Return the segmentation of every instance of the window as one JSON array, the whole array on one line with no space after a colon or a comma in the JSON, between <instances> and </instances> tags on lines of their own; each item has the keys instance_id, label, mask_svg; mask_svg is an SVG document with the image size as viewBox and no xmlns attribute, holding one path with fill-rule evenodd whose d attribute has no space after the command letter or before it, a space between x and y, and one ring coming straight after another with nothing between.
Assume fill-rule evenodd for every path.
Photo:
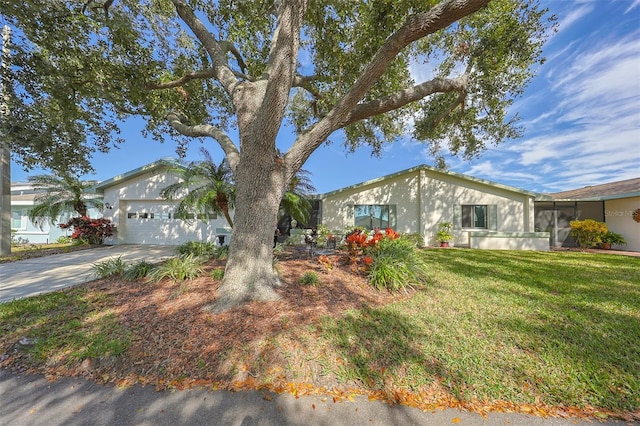
<instances>
[{"instance_id":1,"label":"window","mask_svg":"<svg viewBox=\"0 0 640 426\"><path fill-rule=\"evenodd\" d=\"M457 228L485 229L496 230L497 228L497 205L459 205L455 213L456 219L453 221Z\"/></svg>"},{"instance_id":2,"label":"window","mask_svg":"<svg viewBox=\"0 0 640 426\"><path fill-rule=\"evenodd\" d=\"M14 210L10 213L12 214L11 219L11 229L23 229L22 220L22 214L23 214L22 210Z\"/></svg>"},{"instance_id":3,"label":"window","mask_svg":"<svg viewBox=\"0 0 640 426\"><path fill-rule=\"evenodd\" d=\"M137 212L131 212L127 214L127 218L130 219L135 219L139 216L137 216Z\"/></svg>"},{"instance_id":4,"label":"window","mask_svg":"<svg viewBox=\"0 0 640 426\"><path fill-rule=\"evenodd\" d=\"M396 205L354 205L354 222L355 226L359 226L368 229L372 229L376 228L385 229L389 227L395 228L396 224Z\"/></svg>"},{"instance_id":5,"label":"window","mask_svg":"<svg viewBox=\"0 0 640 426\"><path fill-rule=\"evenodd\" d=\"M209 212L207 213L199 213L198 215L198 219L204 221L213 220L217 219L217 214L214 212Z\"/></svg>"},{"instance_id":6,"label":"window","mask_svg":"<svg viewBox=\"0 0 640 426\"><path fill-rule=\"evenodd\" d=\"M487 205L462 205L462 228L480 228L487 229Z\"/></svg>"}]
</instances>

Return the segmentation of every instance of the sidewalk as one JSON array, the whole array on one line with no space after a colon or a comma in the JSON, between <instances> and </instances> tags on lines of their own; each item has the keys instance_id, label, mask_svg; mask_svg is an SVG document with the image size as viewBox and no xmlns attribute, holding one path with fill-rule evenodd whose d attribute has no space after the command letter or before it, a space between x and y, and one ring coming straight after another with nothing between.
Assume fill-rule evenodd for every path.
<instances>
[{"instance_id":1,"label":"sidewalk","mask_svg":"<svg viewBox=\"0 0 640 426\"><path fill-rule=\"evenodd\" d=\"M47 382L42 376L20 375L5 369L0 369L0 418L3 424L14 426L81 426L108 426L221 425L322 425L340 426L367 425L377 426L400 425L440 425L489 426L498 425L521 426L584 426L589 425L624 426L625 422L615 421L599 422L594 420L542 418L518 414L492 413L485 418L478 414L452 409L428 412L404 406L393 406L377 401L369 401L364 397L357 397L354 402L333 402L331 397L296 397L290 394L276 394L258 391L237 392L197 390L156 392L152 387L135 386L124 389L101 385L79 378L64 378L54 382Z\"/></svg>"}]
</instances>

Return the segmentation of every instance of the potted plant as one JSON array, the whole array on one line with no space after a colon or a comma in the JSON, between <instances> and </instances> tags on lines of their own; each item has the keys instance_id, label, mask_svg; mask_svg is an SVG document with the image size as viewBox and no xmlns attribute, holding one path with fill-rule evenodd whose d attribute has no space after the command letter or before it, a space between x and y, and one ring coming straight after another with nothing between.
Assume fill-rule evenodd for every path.
<instances>
[{"instance_id":1,"label":"potted plant","mask_svg":"<svg viewBox=\"0 0 640 426\"><path fill-rule=\"evenodd\" d=\"M627 243L625 239L619 234L611 231L607 231L601 238L601 248L606 249L610 249L612 245L616 244L618 245L622 245Z\"/></svg>"},{"instance_id":2,"label":"potted plant","mask_svg":"<svg viewBox=\"0 0 640 426\"><path fill-rule=\"evenodd\" d=\"M443 222L439 224L439 229L436 234L436 241L440 242L440 247L449 247L449 242L453 241L454 238L451 232L453 225L451 222Z\"/></svg>"}]
</instances>

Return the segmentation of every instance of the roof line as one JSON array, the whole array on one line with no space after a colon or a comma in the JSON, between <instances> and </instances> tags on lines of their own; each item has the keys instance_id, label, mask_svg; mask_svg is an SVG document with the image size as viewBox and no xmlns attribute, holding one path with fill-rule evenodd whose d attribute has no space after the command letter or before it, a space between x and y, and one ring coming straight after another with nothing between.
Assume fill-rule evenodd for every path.
<instances>
[{"instance_id":1,"label":"roof line","mask_svg":"<svg viewBox=\"0 0 640 426\"><path fill-rule=\"evenodd\" d=\"M172 158L163 158L153 162L113 177L99 183L91 187L97 192L102 192L105 188L113 185L119 182L127 180L161 167L170 167L187 168L182 164Z\"/></svg>"},{"instance_id":2,"label":"roof line","mask_svg":"<svg viewBox=\"0 0 640 426\"><path fill-rule=\"evenodd\" d=\"M339 189L316 195L317 198L324 198L338 194L347 191L370 185L392 178L417 171L424 170L473 182L491 186L509 191L535 197L537 198L543 194L521 189L506 185L483 179L474 177L467 175L450 171L441 170L425 164L421 164L404 170L345 187Z\"/></svg>"}]
</instances>

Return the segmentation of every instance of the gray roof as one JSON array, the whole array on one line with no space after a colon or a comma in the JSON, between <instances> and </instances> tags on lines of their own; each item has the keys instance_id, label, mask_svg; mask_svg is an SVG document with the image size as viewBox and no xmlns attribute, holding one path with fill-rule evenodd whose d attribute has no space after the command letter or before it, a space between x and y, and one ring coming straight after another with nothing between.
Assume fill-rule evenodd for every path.
<instances>
[{"instance_id":1,"label":"gray roof","mask_svg":"<svg viewBox=\"0 0 640 426\"><path fill-rule=\"evenodd\" d=\"M582 188L555 193L548 195L554 200L571 200L594 201L622 198L626 198L640 196L640 177L631 179L607 183L599 185L587 186Z\"/></svg>"}]
</instances>

